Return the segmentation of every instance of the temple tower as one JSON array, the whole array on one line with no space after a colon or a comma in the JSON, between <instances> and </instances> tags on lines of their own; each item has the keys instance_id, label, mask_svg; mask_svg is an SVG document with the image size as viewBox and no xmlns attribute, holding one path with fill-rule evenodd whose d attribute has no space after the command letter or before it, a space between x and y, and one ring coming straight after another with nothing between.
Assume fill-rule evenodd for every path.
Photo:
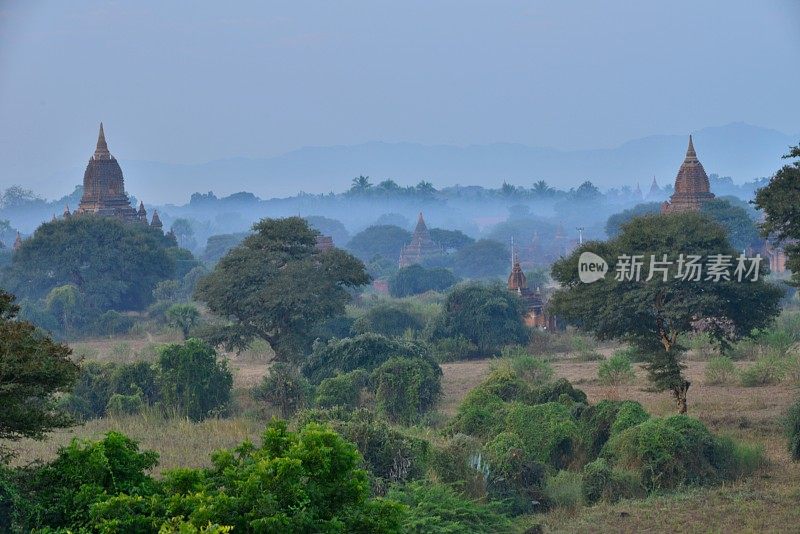
<instances>
[{"instance_id":1,"label":"temple tower","mask_svg":"<svg viewBox=\"0 0 800 534\"><path fill-rule=\"evenodd\" d=\"M137 211L132 207L125 191L123 174L117 161L111 154L108 148L104 133L103 125L101 122L95 152L88 162L83 181L83 195L76 213L93 213L99 215L116 217L130 221L138 220Z\"/></svg>"},{"instance_id":2,"label":"temple tower","mask_svg":"<svg viewBox=\"0 0 800 534\"><path fill-rule=\"evenodd\" d=\"M696 154L691 134L685 158L676 176L674 193L668 202L664 202L661 209L662 213L669 213L693 211L699 211L702 205L715 197L710 191L709 181L705 171Z\"/></svg>"},{"instance_id":3,"label":"temple tower","mask_svg":"<svg viewBox=\"0 0 800 534\"><path fill-rule=\"evenodd\" d=\"M420 263L429 258L437 256L443 252L442 248L432 240L422 213L420 212L415 230L413 234L411 242L402 249L399 262L401 268Z\"/></svg>"}]
</instances>

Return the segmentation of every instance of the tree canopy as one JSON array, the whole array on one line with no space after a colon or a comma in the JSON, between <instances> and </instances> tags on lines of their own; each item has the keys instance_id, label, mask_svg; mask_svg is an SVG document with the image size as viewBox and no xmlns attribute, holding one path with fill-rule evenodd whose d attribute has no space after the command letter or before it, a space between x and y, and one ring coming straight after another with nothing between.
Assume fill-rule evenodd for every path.
<instances>
[{"instance_id":1,"label":"tree canopy","mask_svg":"<svg viewBox=\"0 0 800 534\"><path fill-rule=\"evenodd\" d=\"M460 276L471 278L491 278L506 274L510 269L510 253L506 246L499 242L487 239L483 239L464 247L454 254L453 270Z\"/></svg>"},{"instance_id":2,"label":"tree canopy","mask_svg":"<svg viewBox=\"0 0 800 534\"><path fill-rule=\"evenodd\" d=\"M442 247L446 251L456 251L475 242L475 239L458 230L450 230L438 228L433 228L429 231L431 239Z\"/></svg>"},{"instance_id":3,"label":"tree canopy","mask_svg":"<svg viewBox=\"0 0 800 534\"><path fill-rule=\"evenodd\" d=\"M298 216L282 219L264 219L254 225L254 233L245 239L241 245L230 250L217 264L213 272L199 282L195 294L197 299L206 303L211 311L231 321L230 325L221 330L216 340L234 347L243 347L252 339L258 337L270 343L278 358L284 360L298 358L310 350L313 328L327 319L343 313L345 305L351 298L348 289L369 283L369 278L362 262L339 248L321 252L315 246L316 231L311 229L306 221Z\"/></svg>"},{"instance_id":4,"label":"tree canopy","mask_svg":"<svg viewBox=\"0 0 800 534\"><path fill-rule=\"evenodd\" d=\"M404 297L424 293L428 291L442 291L447 289L456 284L460 280L449 269L440 268L428 269L417 264L399 269L389 280L389 290L391 295L395 297Z\"/></svg>"},{"instance_id":5,"label":"tree canopy","mask_svg":"<svg viewBox=\"0 0 800 534\"><path fill-rule=\"evenodd\" d=\"M159 281L173 277L176 263L168 251L174 247L174 242L157 230L145 225L125 223L117 219L87 215L81 215L42 224L30 238L23 241L21 248L13 255L12 264L3 277L5 285L19 296L35 299L43 298L55 287L73 285L80 295L83 309L87 315L96 315L110 309L121 310L142 310L153 300L152 290Z\"/></svg>"},{"instance_id":6,"label":"tree canopy","mask_svg":"<svg viewBox=\"0 0 800 534\"><path fill-rule=\"evenodd\" d=\"M39 438L52 429L68 426L72 421L67 415L57 409L55 396L68 390L77 379L79 368L70 358L71 350L65 345L56 343L51 339L37 331L33 324L17 320L18 308L15 304L13 295L0 290L0 406L0 439L16 440L24 437ZM7 450L0 444L0 460L7 455Z\"/></svg>"},{"instance_id":7,"label":"tree canopy","mask_svg":"<svg viewBox=\"0 0 800 534\"><path fill-rule=\"evenodd\" d=\"M376 225L367 228L354 236L347 245L347 249L363 261L370 261L377 255L394 261L398 259L402 248L411 241L411 233L404 229L393 225Z\"/></svg>"},{"instance_id":8,"label":"tree canopy","mask_svg":"<svg viewBox=\"0 0 800 534\"><path fill-rule=\"evenodd\" d=\"M553 265L552 276L562 287L550 300L551 312L595 335L600 339L620 339L633 343L649 356L648 370L652 381L659 389L672 391L682 412L686 410L686 393L690 384L683 376L678 335L695 331L705 331L724 346L730 340L749 335L753 329L767 325L778 312L783 291L759 278L754 281L751 274L738 281L735 275L738 254L727 240L725 229L704 216L693 213L642 216L624 225L619 236L607 242L589 242ZM604 278L590 283L580 282L579 259L583 252L592 252L608 262L608 273ZM712 278L714 258L730 262L728 277ZM679 261L681 253L686 261L690 255L699 256L700 274ZM643 264L639 281L634 274L632 256L641 256ZM649 270L651 256L657 261L668 260L669 264L655 265L664 270ZM766 274L766 267L760 264L758 276ZM748 270L754 265L746 262ZM644 280L652 274L652 280Z\"/></svg>"},{"instance_id":9,"label":"tree canopy","mask_svg":"<svg viewBox=\"0 0 800 534\"><path fill-rule=\"evenodd\" d=\"M792 163L784 166L771 178L768 185L758 190L754 202L757 208L764 211L765 217L762 226L762 235L781 241L785 241L784 247L788 255L787 267L792 271L792 280L795 285L800 285L800 245L796 242L800 240L800 158L800 145L791 148L790 152L783 157L787 159L795 159Z\"/></svg>"},{"instance_id":10,"label":"tree canopy","mask_svg":"<svg viewBox=\"0 0 800 534\"><path fill-rule=\"evenodd\" d=\"M523 322L524 311L523 304L519 297L507 290L505 286L499 283L487 285L476 283L467 283L454 287L447 296L441 315L436 319L432 329L432 338L450 338L463 337L475 344L484 354L497 353L505 345L526 343L528 335Z\"/></svg>"}]
</instances>

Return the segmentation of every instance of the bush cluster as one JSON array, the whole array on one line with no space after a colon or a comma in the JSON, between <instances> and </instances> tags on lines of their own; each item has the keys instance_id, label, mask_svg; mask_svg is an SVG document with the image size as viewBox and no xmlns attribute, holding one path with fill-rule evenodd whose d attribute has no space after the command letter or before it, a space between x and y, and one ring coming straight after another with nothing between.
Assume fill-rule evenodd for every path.
<instances>
[{"instance_id":1,"label":"bush cluster","mask_svg":"<svg viewBox=\"0 0 800 534\"><path fill-rule=\"evenodd\" d=\"M71 393L62 398L62 406L78 419L83 420L111 415L130 415L138 413L147 406L155 406L165 412L196 420L222 413L229 402L232 385L232 376L224 361L218 361L216 351L199 340L192 339L183 344L166 345L160 349L157 362L110 363L88 362L83 365L78 379Z\"/></svg>"},{"instance_id":2,"label":"bush cluster","mask_svg":"<svg viewBox=\"0 0 800 534\"><path fill-rule=\"evenodd\" d=\"M446 451L450 462L443 462L445 473L458 473L457 478L475 489L482 480L484 495L504 501L512 513L531 512L530 502L540 501L544 506L576 507L581 504L638 497L650 491L693 485L712 484L751 472L763 462L763 451L710 433L700 421L684 416L651 418L639 403L631 401L602 401L590 406L585 394L563 379L536 386L528 383L508 364L495 369L482 384L466 395L448 429L461 448ZM482 454L480 462L474 461L478 454Z\"/></svg>"},{"instance_id":3,"label":"bush cluster","mask_svg":"<svg viewBox=\"0 0 800 534\"><path fill-rule=\"evenodd\" d=\"M168 470L160 481L145 473L158 462L154 452L140 452L135 441L113 431L97 443L73 441L53 462L0 476L0 492L4 488L17 497L8 506L10 513L1 518L11 530L28 531L43 529L50 531L135 532L339 532L400 532L408 509L394 500L370 498L368 473L360 468L361 458L355 447L329 428L311 422L297 432L288 431L285 422L275 421L264 432L261 446L245 443L233 450L220 450L213 455L210 468Z\"/></svg>"}]
</instances>

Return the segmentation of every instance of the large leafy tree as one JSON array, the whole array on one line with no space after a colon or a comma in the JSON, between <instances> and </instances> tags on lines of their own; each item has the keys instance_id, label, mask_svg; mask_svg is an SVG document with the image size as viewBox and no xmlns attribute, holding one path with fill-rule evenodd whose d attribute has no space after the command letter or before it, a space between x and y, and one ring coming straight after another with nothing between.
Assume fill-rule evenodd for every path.
<instances>
[{"instance_id":1,"label":"large leafy tree","mask_svg":"<svg viewBox=\"0 0 800 534\"><path fill-rule=\"evenodd\" d=\"M795 285L800 285L800 227L800 158L800 145L791 148L785 159L796 159L792 163L784 166L771 178L767 186L758 190L754 202L757 207L766 214L762 226L763 235L785 242L784 247L788 255L787 265L792 272L792 280Z\"/></svg>"},{"instance_id":2,"label":"large leafy tree","mask_svg":"<svg viewBox=\"0 0 800 534\"><path fill-rule=\"evenodd\" d=\"M453 268L456 274L468 278L491 278L503 275L510 271L510 253L508 249L503 243L487 239L482 239L459 250L454 256Z\"/></svg>"},{"instance_id":3,"label":"large leafy tree","mask_svg":"<svg viewBox=\"0 0 800 534\"><path fill-rule=\"evenodd\" d=\"M733 197L717 198L704 203L701 209L701 213L705 214L725 228L729 241L734 248L739 251L745 250L757 241L759 236L755 221L750 216L744 207L733 203L738 201Z\"/></svg>"},{"instance_id":4,"label":"large leafy tree","mask_svg":"<svg viewBox=\"0 0 800 534\"><path fill-rule=\"evenodd\" d=\"M469 236L458 230L450 230L437 228L430 229L430 238L442 247L445 251L458 250L475 242L475 240Z\"/></svg>"},{"instance_id":5,"label":"large leafy tree","mask_svg":"<svg viewBox=\"0 0 800 534\"><path fill-rule=\"evenodd\" d=\"M152 292L157 282L171 277L175 270L175 262L166 251L175 244L160 232L145 225L127 223L111 218L82 215L42 224L13 256L12 264L5 276L5 285L18 295L36 299L43 298L54 288L67 285L73 285L80 295L82 304L88 314L98 314L109 309L124 310L140 310L152 301Z\"/></svg>"},{"instance_id":6,"label":"large leafy tree","mask_svg":"<svg viewBox=\"0 0 800 534\"><path fill-rule=\"evenodd\" d=\"M70 358L71 351L67 346L56 343L36 330L33 324L16 319L18 310L12 295L0 290L0 407L0 439L15 440L25 437L40 438L51 429L68 426L71 422L70 418L56 408L55 395L68 390L78 377L79 368ZM0 444L0 459L7 455L7 450Z\"/></svg>"},{"instance_id":7,"label":"large leafy tree","mask_svg":"<svg viewBox=\"0 0 800 534\"><path fill-rule=\"evenodd\" d=\"M412 295L419 294L429 291L442 291L448 289L460 280L450 270L441 268L428 269L416 264L398 270L389 280L389 290L392 296L401 298Z\"/></svg>"},{"instance_id":8,"label":"large leafy tree","mask_svg":"<svg viewBox=\"0 0 800 534\"><path fill-rule=\"evenodd\" d=\"M264 219L254 225L252 234L220 260L211 274L200 281L196 290L197 299L206 303L211 311L232 321L219 338L230 346L240 347L256 336L269 342L278 358L285 361L300 357L310 349L313 328L328 319L343 313L345 304L351 299L348 289L368 283L369 279L362 262L339 248L321 252L315 246L316 233L300 216L282 219Z\"/></svg>"},{"instance_id":9,"label":"large leafy tree","mask_svg":"<svg viewBox=\"0 0 800 534\"><path fill-rule=\"evenodd\" d=\"M470 283L457 286L451 290L446 299L442 312L433 325L431 330L433 338L451 338L462 337L472 342L485 354L497 353L506 344L524 344L529 337L523 322L524 308L522 300L500 283L488 285L476 283Z\"/></svg>"},{"instance_id":10,"label":"large leafy tree","mask_svg":"<svg viewBox=\"0 0 800 534\"><path fill-rule=\"evenodd\" d=\"M354 236L347 245L347 249L364 261L369 261L378 256L396 261L398 260L402 249L411 239L411 233L397 226L391 225L376 225L367 228Z\"/></svg>"},{"instance_id":11,"label":"large leafy tree","mask_svg":"<svg viewBox=\"0 0 800 534\"><path fill-rule=\"evenodd\" d=\"M647 366L651 380L658 389L672 391L681 414L686 411L689 382L684 375L681 355L685 349L678 342L680 334L698 330L705 331L724 346L733 339L749 335L752 329L766 326L778 313L782 290L762 280L767 268L761 264L758 279L754 281L752 273L739 281L735 274L738 253L728 242L725 229L704 216L693 213L642 216L624 224L618 237L610 241L586 243L571 255L555 263L552 270L553 278L562 285L550 302L551 312L603 339L619 339L635 344L649 359ZM579 256L588 250L608 261L609 271L603 279L590 283L581 282L579 276ZM730 259L729 280L709 278L716 254ZM702 267L698 281L694 272L685 279L681 275L690 272L685 262L681 273L680 254L688 261L690 255L700 256ZM633 264L623 257L641 256L643 264L638 282L634 270L622 267ZM666 260L673 263L656 265L667 271L649 271L651 255L658 261ZM655 275L647 282L650 272ZM753 265L745 261L747 269Z\"/></svg>"}]
</instances>

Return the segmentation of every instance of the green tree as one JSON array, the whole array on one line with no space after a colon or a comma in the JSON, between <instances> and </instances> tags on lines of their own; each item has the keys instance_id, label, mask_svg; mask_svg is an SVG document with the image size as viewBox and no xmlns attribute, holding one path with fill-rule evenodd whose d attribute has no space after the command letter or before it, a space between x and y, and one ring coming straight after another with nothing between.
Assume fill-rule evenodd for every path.
<instances>
[{"instance_id":1,"label":"green tree","mask_svg":"<svg viewBox=\"0 0 800 534\"><path fill-rule=\"evenodd\" d=\"M428 269L417 264L399 269L389 280L389 292L394 297L404 297L424 293L428 291L443 291L455 285L459 280L450 270L442 268Z\"/></svg>"},{"instance_id":2,"label":"green tree","mask_svg":"<svg viewBox=\"0 0 800 534\"><path fill-rule=\"evenodd\" d=\"M640 217L624 225L620 236L607 242L586 243L571 255L555 263L552 270L553 278L563 286L550 300L551 312L595 335L598 339L618 339L632 343L648 357L647 366L650 379L658 389L671 391L681 413L686 413L689 382L684 375L681 355L685 349L678 343L679 335L696 331L705 331L724 347L729 340L749 335L752 330L767 325L778 312L782 290L762 280L708 280L709 267L714 255L728 256L736 264L737 252L730 246L724 229L704 216L692 213ZM614 274L624 269L620 258L627 255L662 260L665 254L670 263L666 275L656 272L650 281L623 278ZM579 256L586 251L590 251L607 260L610 274L594 283L582 283L579 278ZM678 272L680 254L701 256L704 266L698 281L694 276L683 277ZM765 266L761 265L760 275L764 274Z\"/></svg>"},{"instance_id":3,"label":"green tree","mask_svg":"<svg viewBox=\"0 0 800 534\"><path fill-rule=\"evenodd\" d=\"M787 159L795 159L792 163L784 166L771 178L768 185L758 190L754 202L758 209L763 210L765 217L761 227L762 234L767 237L784 242L784 247L788 255L787 267L792 271L792 280L795 285L800 285L800 224L800 158L800 145L791 148L790 152L783 157Z\"/></svg>"},{"instance_id":4,"label":"green tree","mask_svg":"<svg viewBox=\"0 0 800 534\"><path fill-rule=\"evenodd\" d=\"M757 227L754 221L745 209L740 206L733 205L729 200L722 198L717 198L704 203L701 209L701 213L705 214L722 226L726 230L729 241L734 248L738 251L742 251L753 245L759 236Z\"/></svg>"},{"instance_id":5,"label":"green tree","mask_svg":"<svg viewBox=\"0 0 800 534\"><path fill-rule=\"evenodd\" d=\"M46 298L46 310L61 321L61 324L65 338L69 338L70 327L72 326L74 317L78 311L80 295L75 285L68 284L51 289Z\"/></svg>"},{"instance_id":6,"label":"green tree","mask_svg":"<svg viewBox=\"0 0 800 534\"><path fill-rule=\"evenodd\" d=\"M419 344L398 339L389 338L376 334L368 333L349 338L331 340L327 343L316 343L312 354L304 363L300 371L314 383L318 383L327 378L332 377L339 373L346 373L359 369L371 371L392 357L411 358L423 358L434 364L433 360Z\"/></svg>"},{"instance_id":7,"label":"green tree","mask_svg":"<svg viewBox=\"0 0 800 534\"><path fill-rule=\"evenodd\" d=\"M363 261L369 261L378 256L394 261L398 261L402 248L411 240L411 233L399 227L392 225L374 225L360 232L351 239L346 248Z\"/></svg>"},{"instance_id":8,"label":"green tree","mask_svg":"<svg viewBox=\"0 0 800 534\"><path fill-rule=\"evenodd\" d=\"M415 312L407 302L383 302L371 308L354 322L352 329L359 334L374 333L390 337L401 337L408 331L418 332L424 328L424 319L420 314Z\"/></svg>"},{"instance_id":9,"label":"green tree","mask_svg":"<svg viewBox=\"0 0 800 534\"><path fill-rule=\"evenodd\" d=\"M546 181L540 180L535 182L531 190L535 196L542 198L551 197L555 195L556 189L549 186Z\"/></svg>"},{"instance_id":10,"label":"green tree","mask_svg":"<svg viewBox=\"0 0 800 534\"><path fill-rule=\"evenodd\" d=\"M4 277L7 287L21 296L37 299L45 297L53 288L70 284L79 290L84 313L88 316L95 316L109 309L124 310L141 310L154 299L152 293L157 282L172 277L175 271L175 261L167 254L171 243L161 232L146 225L129 224L113 218L82 215L42 224L13 256L12 265Z\"/></svg>"},{"instance_id":11,"label":"green tree","mask_svg":"<svg viewBox=\"0 0 800 534\"><path fill-rule=\"evenodd\" d=\"M194 239L194 233L195 233L190 220L185 218L178 218L173 223L170 228L174 234L180 247L191 250L196 247L196 242Z\"/></svg>"},{"instance_id":12,"label":"green tree","mask_svg":"<svg viewBox=\"0 0 800 534\"><path fill-rule=\"evenodd\" d=\"M491 278L506 274L510 269L510 253L506 246L499 242L486 239L478 241L459 250L455 255L453 267L457 275L469 278Z\"/></svg>"},{"instance_id":13,"label":"green tree","mask_svg":"<svg viewBox=\"0 0 800 534\"><path fill-rule=\"evenodd\" d=\"M162 525L185 524L179 532L199 532L210 524L230 526L233 532L297 533L304 532L350 532L399 533L407 509L394 501L370 497L370 483L367 472L359 467L363 460L355 447L329 428L310 422L296 432L291 432L284 421L273 421L264 432L260 448L248 442L232 450L220 450L213 456L211 467L204 469L181 469L167 473L162 492L149 499L138 497L143 491L111 496L93 507L93 532L157 532Z\"/></svg>"},{"instance_id":14,"label":"green tree","mask_svg":"<svg viewBox=\"0 0 800 534\"><path fill-rule=\"evenodd\" d=\"M429 231L431 239L442 247L446 251L456 251L475 242L475 240L471 237L458 230L449 230L437 228L433 228Z\"/></svg>"},{"instance_id":15,"label":"green tree","mask_svg":"<svg viewBox=\"0 0 800 534\"><path fill-rule=\"evenodd\" d=\"M205 249L202 255L203 260L214 263L224 256L229 250L238 245L247 237L248 233L242 232L243 233L225 234L213 235L208 237Z\"/></svg>"},{"instance_id":16,"label":"green tree","mask_svg":"<svg viewBox=\"0 0 800 534\"><path fill-rule=\"evenodd\" d=\"M314 327L333 317L344 313L345 304L351 300L349 289L368 283L369 279L362 262L340 249L319 252L315 246L316 233L300 216L283 219L264 219L254 225L254 234L245 239L242 245L231 250L216 266L213 272L197 284L196 299L205 302L211 311L232 321L232 325L221 331L219 339L231 346L244 347L252 338L260 337L269 343L280 361L297 359L310 349Z\"/></svg>"},{"instance_id":17,"label":"green tree","mask_svg":"<svg viewBox=\"0 0 800 534\"><path fill-rule=\"evenodd\" d=\"M382 364L373 372L372 379L375 389L375 396L378 413L383 415L391 421L407 424L418 421L420 416L434 406L441 394L441 381L442 371L439 365L422 358L403 358L393 357Z\"/></svg>"},{"instance_id":18,"label":"green tree","mask_svg":"<svg viewBox=\"0 0 800 534\"><path fill-rule=\"evenodd\" d=\"M173 344L163 347L159 354L159 374L158 378L161 400L165 409L174 410L181 416L197 421L224 410L230 399L233 379L225 361L218 361L216 351L211 347L197 339L190 339L183 344Z\"/></svg>"},{"instance_id":19,"label":"green tree","mask_svg":"<svg viewBox=\"0 0 800 534\"><path fill-rule=\"evenodd\" d=\"M70 358L71 350L65 345L59 344L38 332L32 324L17 319L18 306L14 303L13 295L0 290L0 407L0 440L17 440L24 437L40 439L50 430L71 425L71 418L56 408L56 395L67 391L77 379L79 368ZM0 444L0 460L8 455L8 450Z\"/></svg>"},{"instance_id":20,"label":"green tree","mask_svg":"<svg viewBox=\"0 0 800 534\"><path fill-rule=\"evenodd\" d=\"M621 229L622 225L637 217L650 214L655 214L660 213L662 203L656 202L638 204L631 208L610 216L607 221L605 227L606 234L609 238L613 238L617 237Z\"/></svg>"},{"instance_id":21,"label":"green tree","mask_svg":"<svg viewBox=\"0 0 800 534\"><path fill-rule=\"evenodd\" d=\"M324 235L331 237L335 245L342 246L349 241L350 237L349 233L343 223L338 220L322 216L306 216L305 218L308 222L309 226Z\"/></svg>"},{"instance_id":22,"label":"green tree","mask_svg":"<svg viewBox=\"0 0 800 534\"><path fill-rule=\"evenodd\" d=\"M373 186L368 176L359 175L358 177L353 178L351 187L348 193L353 194L363 194L371 190Z\"/></svg>"},{"instance_id":23,"label":"green tree","mask_svg":"<svg viewBox=\"0 0 800 534\"><path fill-rule=\"evenodd\" d=\"M289 418L299 410L306 407L311 403L313 396L313 388L305 377L300 374L295 367L285 363L278 362L271 366L268 374L263 378L261 383L252 390L252 396L257 400L278 408L282 417Z\"/></svg>"},{"instance_id":24,"label":"green tree","mask_svg":"<svg viewBox=\"0 0 800 534\"><path fill-rule=\"evenodd\" d=\"M188 339L190 330L200 321L200 314L196 306L192 304L175 304L168 308L165 315L169 325L181 329L184 340Z\"/></svg>"},{"instance_id":25,"label":"green tree","mask_svg":"<svg viewBox=\"0 0 800 534\"><path fill-rule=\"evenodd\" d=\"M446 299L442 313L435 321L431 331L433 339L462 337L475 344L483 354L498 354L503 346L511 344L525 344L528 339L528 334L523 322L524 311L522 302L517 295L510 292L501 284L486 285L475 283L470 283L457 286L451 290Z\"/></svg>"}]
</instances>

